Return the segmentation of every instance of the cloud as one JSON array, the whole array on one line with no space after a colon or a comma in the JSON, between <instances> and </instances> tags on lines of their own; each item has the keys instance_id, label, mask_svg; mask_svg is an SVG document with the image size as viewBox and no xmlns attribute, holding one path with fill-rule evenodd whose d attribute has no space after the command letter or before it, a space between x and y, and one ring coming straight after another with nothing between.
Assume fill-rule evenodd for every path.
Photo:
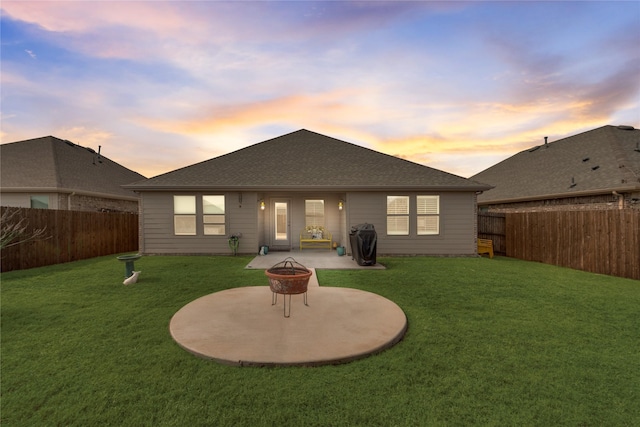
<instances>
[{"instance_id":1,"label":"cloud","mask_svg":"<svg viewBox=\"0 0 640 427\"><path fill-rule=\"evenodd\" d=\"M100 129L91 129L83 127L74 127L70 128L62 127L55 130L56 135L60 138L68 140L80 145L93 148L97 150L98 145L103 144L114 136L108 131Z\"/></svg>"},{"instance_id":2,"label":"cloud","mask_svg":"<svg viewBox=\"0 0 640 427\"><path fill-rule=\"evenodd\" d=\"M221 104L198 108L205 111L196 117L190 117L180 120L152 119L140 117L136 121L154 129L169 132L194 135L205 134L212 134L234 128L246 126L250 127L275 123L306 124L312 126L320 123L333 121L342 122L362 120L362 115L367 113L361 108L356 107L347 100L356 95L356 89L337 89L331 92L316 94L293 94L254 102Z\"/></svg>"},{"instance_id":3,"label":"cloud","mask_svg":"<svg viewBox=\"0 0 640 427\"><path fill-rule=\"evenodd\" d=\"M293 56L313 58L319 45L348 45L351 36L360 37L363 32L378 31L395 23L401 19L415 19L416 15L441 12L462 7L428 2L149 2L60 2L56 1L40 2L6 1L2 5L3 12L15 20L33 24L45 32L48 40L65 49L93 57L168 62L201 76L212 69L228 68L237 69L253 64L292 60Z\"/></svg>"},{"instance_id":4,"label":"cloud","mask_svg":"<svg viewBox=\"0 0 640 427\"><path fill-rule=\"evenodd\" d=\"M459 172L539 144L545 136L560 136L630 117L637 123L639 105L638 18L618 11L626 5L543 2L172 2L42 2L2 1L2 20L10 20L16 36L3 44L3 107L2 131L11 138L24 132L63 133L69 138L104 144L110 153L122 152L123 163L149 176L215 156L303 127L433 167ZM25 56L38 51L37 64Z\"/></svg>"},{"instance_id":5,"label":"cloud","mask_svg":"<svg viewBox=\"0 0 640 427\"><path fill-rule=\"evenodd\" d=\"M438 168L467 177L479 172L516 153L543 143L545 135L553 140L609 124L615 108L594 107L591 102L599 102L597 95L574 100L566 98L534 100L527 104L493 102L489 103L431 106L432 115L440 118L429 123L428 130L421 133L403 133L402 129L412 129L407 126L400 126L394 137L380 138L373 142L372 148L382 152L432 167ZM614 93L611 107L621 100ZM609 101L609 92L605 91L604 103Z\"/></svg>"},{"instance_id":6,"label":"cloud","mask_svg":"<svg viewBox=\"0 0 640 427\"><path fill-rule=\"evenodd\" d=\"M0 74L0 83L6 88L7 86L24 87L29 87L33 86L33 83L27 75L23 73L18 73L11 70L7 70L6 64L3 64L2 71Z\"/></svg>"},{"instance_id":7,"label":"cloud","mask_svg":"<svg viewBox=\"0 0 640 427\"><path fill-rule=\"evenodd\" d=\"M42 2L16 1L9 0L2 3L3 12L7 14L13 19L37 25L49 32L66 33L87 33L109 27L136 28L151 30L159 33L164 28L172 32L176 32L184 22L180 18L179 7L176 3L164 2L114 2L92 1L46 1Z\"/></svg>"},{"instance_id":8,"label":"cloud","mask_svg":"<svg viewBox=\"0 0 640 427\"><path fill-rule=\"evenodd\" d=\"M586 87L582 97L584 105L580 112L582 117L589 118L606 117L613 111L623 105L635 104L639 109L640 87L640 58L636 58L629 61L622 67L617 70L610 75Z\"/></svg>"},{"instance_id":9,"label":"cloud","mask_svg":"<svg viewBox=\"0 0 640 427\"><path fill-rule=\"evenodd\" d=\"M231 4L223 2L63 2L56 1L40 2L5 1L2 6L3 12L13 19L37 25L45 31L63 36L87 54L133 58L137 56L133 46L116 46L128 35L162 41L157 47L171 41L186 46L211 46L260 40L261 43L290 41L293 35L297 40L313 38L320 35L326 39L367 28L376 27L419 8L424 8L418 3L347 3L303 2L299 3L257 2Z\"/></svg>"},{"instance_id":10,"label":"cloud","mask_svg":"<svg viewBox=\"0 0 640 427\"><path fill-rule=\"evenodd\" d=\"M36 53L35 55L31 50L25 49L25 52L33 59L37 59Z\"/></svg>"}]
</instances>

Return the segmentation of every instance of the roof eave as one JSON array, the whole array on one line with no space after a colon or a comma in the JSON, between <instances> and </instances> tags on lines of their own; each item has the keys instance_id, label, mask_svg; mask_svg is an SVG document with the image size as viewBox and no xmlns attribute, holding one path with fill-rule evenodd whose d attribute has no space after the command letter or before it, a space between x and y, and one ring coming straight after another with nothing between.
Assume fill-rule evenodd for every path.
<instances>
[{"instance_id":1,"label":"roof eave","mask_svg":"<svg viewBox=\"0 0 640 427\"><path fill-rule=\"evenodd\" d=\"M279 191L295 192L324 191L330 192L363 191L367 192L378 191L439 191L462 192L475 192L488 190L494 187L484 185L454 186L445 186L403 185L375 186L354 186L318 185L314 186L304 185L268 186L264 185L254 186L224 186L202 185L193 186L179 185L156 185L152 186L138 185L126 185L122 187L137 192L176 191L201 191L205 190L214 191L254 191L258 192Z\"/></svg>"},{"instance_id":2,"label":"roof eave","mask_svg":"<svg viewBox=\"0 0 640 427\"><path fill-rule=\"evenodd\" d=\"M640 185L629 185L612 188L596 189L579 191L567 193L560 193L510 198L486 200L478 200L478 206L487 205L509 203L514 203L552 199L557 199L573 197L580 197L594 195L612 194L614 192L623 193L627 192L640 191Z\"/></svg>"},{"instance_id":3,"label":"roof eave","mask_svg":"<svg viewBox=\"0 0 640 427\"><path fill-rule=\"evenodd\" d=\"M57 193L95 197L131 201L138 201L140 198L134 195L129 196L120 194L96 192L75 189L52 187L0 187L0 192L7 193Z\"/></svg>"}]
</instances>

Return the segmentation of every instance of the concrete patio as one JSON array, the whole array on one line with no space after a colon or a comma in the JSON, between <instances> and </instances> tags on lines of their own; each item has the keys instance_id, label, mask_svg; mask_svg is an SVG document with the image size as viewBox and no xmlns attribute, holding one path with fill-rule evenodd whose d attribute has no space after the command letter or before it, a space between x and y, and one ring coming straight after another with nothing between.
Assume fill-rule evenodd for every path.
<instances>
[{"instance_id":1,"label":"concrete patio","mask_svg":"<svg viewBox=\"0 0 640 427\"><path fill-rule=\"evenodd\" d=\"M318 286L315 269L385 269L382 265L367 267L360 266L349 256L338 256L335 251L306 250L302 252L273 252L255 258L246 268L265 270L289 257L313 271L307 290L308 305L303 304L303 294L291 295L291 317L284 318L284 302L287 295L278 295L276 304L272 306L272 294L265 275L265 285L230 289L201 297L184 306L171 319L170 332L175 341L184 349L198 356L226 364L241 366L313 366L344 363L368 356L392 347L402 339L407 329L406 316L400 307L393 302L377 294L356 289Z\"/></svg>"},{"instance_id":2,"label":"concrete patio","mask_svg":"<svg viewBox=\"0 0 640 427\"><path fill-rule=\"evenodd\" d=\"M303 250L295 250L287 252L275 251L270 251L267 255L257 256L245 267L249 269L267 269L289 257L293 257L295 261L303 265L308 268L321 269L352 269L375 270L385 269L384 266L378 263L372 266L360 266L350 255L338 256L336 250L307 249Z\"/></svg>"}]
</instances>

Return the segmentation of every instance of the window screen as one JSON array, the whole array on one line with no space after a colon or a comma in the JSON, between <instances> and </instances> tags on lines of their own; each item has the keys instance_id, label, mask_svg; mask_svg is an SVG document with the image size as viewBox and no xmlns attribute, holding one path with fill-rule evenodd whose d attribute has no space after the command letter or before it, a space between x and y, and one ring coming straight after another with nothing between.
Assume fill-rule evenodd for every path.
<instances>
[{"instance_id":1,"label":"window screen","mask_svg":"<svg viewBox=\"0 0 640 427\"><path fill-rule=\"evenodd\" d=\"M435 235L439 234L439 196L435 195L421 195L417 197L417 235Z\"/></svg>"},{"instance_id":2,"label":"window screen","mask_svg":"<svg viewBox=\"0 0 640 427\"><path fill-rule=\"evenodd\" d=\"M387 196L387 235L409 235L409 196Z\"/></svg>"},{"instance_id":3,"label":"window screen","mask_svg":"<svg viewBox=\"0 0 640 427\"><path fill-rule=\"evenodd\" d=\"M207 235L226 235L225 216L225 199L224 195L205 195L203 198L203 212L204 234Z\"/></svg>"},{"instance_id":4,"label":"window screen","mask_svg":"<svg viewBox=\"0 0 640 427\"><path fill-rule=\"evenodd\" d=\"M318 226L325 226L324 209L324 200L305 200L305 226L311 226L315 225Z\"/></svg>"},{"instance_id":5,"label":"window screen","mask_svg":"<svg viewBox=\"0 0 640 427\"><path fill-rule=\"evenodd\" d=\"M175 235L196 235L196 196L174 196L174 231Z\"/></svg>"}]
</instances>

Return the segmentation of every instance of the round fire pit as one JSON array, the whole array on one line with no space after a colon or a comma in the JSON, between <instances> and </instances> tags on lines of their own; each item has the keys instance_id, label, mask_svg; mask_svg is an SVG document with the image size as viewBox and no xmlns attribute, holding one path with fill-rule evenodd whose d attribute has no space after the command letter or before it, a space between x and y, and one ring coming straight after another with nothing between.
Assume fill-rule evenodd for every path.
<instances>
[{"instance_id":1,"label":"round fire pit","mask_svg":"<svg viewBox=\"0 0 640 427\"><path fill-rule=\"evenodd\" d=\"M307 293L308 285L312 272L302 265L298 263L292 258L288 257L283 261L266 270L265 273L268 277L270 288L272 292L272 305L277 304L277 295L281 294L285 295L284 306L284 317L290 317L291 303L291 294L304 294L304 304L308 306L307 299ZM289 295L289 309L287 312L287 303L286 296Z\"/></svg>"}]
</instances>

